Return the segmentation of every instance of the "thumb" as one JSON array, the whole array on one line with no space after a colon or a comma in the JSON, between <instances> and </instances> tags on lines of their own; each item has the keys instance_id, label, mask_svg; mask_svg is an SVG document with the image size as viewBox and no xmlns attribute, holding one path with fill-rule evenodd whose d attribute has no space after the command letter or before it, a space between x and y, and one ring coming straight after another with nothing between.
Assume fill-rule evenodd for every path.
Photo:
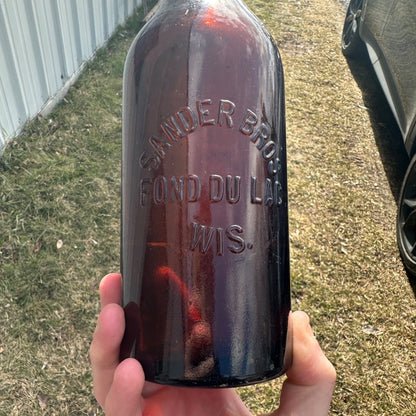
<instances>
[{"instance_id":1,"label":"thumb","mask_svg":"<svg viewBox=\"0 0 416 416\"><path fill-rule=\"evenodd\" d=\"M283 385L280 402L280 408L272 415L277 416L296 415L323 416L328 414L330 404L336 378L335 369L325 356L312 332L309 322L308 316L303 312L298 311L292 314L293 330L293 362L291 368L286 372L287 378Z\"/></svg>"},{"instance_id":2,"label":"thumb","mask_svg":"<svg viewBox=\"0 0 416 416\"><path fill-rule=\"evenodd\" d=\"M106 416L117 416L121 415L126 416L141 416L143 403L142 393L145 381L144 373L140 364L138 361L132 358L127 358L119 364L114 374L113 381L110 389L105 401L104 408Z\"/></svg>"}]
</instances>

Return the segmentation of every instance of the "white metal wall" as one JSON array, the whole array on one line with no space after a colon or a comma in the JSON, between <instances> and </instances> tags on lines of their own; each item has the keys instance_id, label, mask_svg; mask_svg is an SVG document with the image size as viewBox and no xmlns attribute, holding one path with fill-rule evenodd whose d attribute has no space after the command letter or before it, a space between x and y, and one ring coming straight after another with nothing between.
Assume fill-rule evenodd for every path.
<instances>
[{"instance_id":1,"label":"white metal wall","mask_svg":"<svg viewBox=\"0 0 416 416\"><path fill-rule=\"evenodd\" d=\"M18 134L24 123L40 113L46 114L63 95L79 74L85 62L93 56L95 51L104 44L118 25L124 22L129 15L141 4L143 0L0 0L0 150L6 141Z\"/></svg>"}]
</instances>

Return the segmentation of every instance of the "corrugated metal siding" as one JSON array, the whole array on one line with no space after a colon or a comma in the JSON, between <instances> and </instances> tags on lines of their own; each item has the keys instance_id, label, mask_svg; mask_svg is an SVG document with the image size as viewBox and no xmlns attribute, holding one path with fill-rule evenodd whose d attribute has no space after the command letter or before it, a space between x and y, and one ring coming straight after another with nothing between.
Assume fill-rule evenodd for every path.
<instances>
[{"instance_id":1,"label":"corrugated metal siding","mask_svg":"<svg viewBox=\"0 0 416 416\"><path fill-rule=\"evenodd\" d=\"M118 25L123 23L132 12L142 4L142 0L0 0L0 150L5 141L18 134L24 123L41 112L46 113L65 92L77 77L85 62L93 56L94 52L106 42Z\"/></svg>"}]
</instances>

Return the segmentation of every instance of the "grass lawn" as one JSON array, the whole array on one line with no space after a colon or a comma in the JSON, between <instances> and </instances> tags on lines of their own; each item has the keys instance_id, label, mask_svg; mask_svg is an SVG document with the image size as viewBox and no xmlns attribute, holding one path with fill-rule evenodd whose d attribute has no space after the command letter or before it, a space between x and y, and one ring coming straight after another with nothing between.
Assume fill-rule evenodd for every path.
<instances>
[{"instance_id":1,"label":"grass lawn","mask_svg":"<svg viewBox=\"0 0 416 416\"><path fill-rule=\"evenodd\" d=\"M356 68L356 78L364 73L368 88L361 91L340 51L340 39L345 7L338 0L247 0L248 4L271 31L282 54L286 80L291 255L293 308L308 311L318 339L339 373L331 411L331 415L416 415L416 320L415 295L401 263L395 241L396 194L398 186L397 171L394 158L383 158L380 149L391 149L389 142L401 140L391 118L377 118L377 111L387 107L377 90L373 75L364 65ZM103 274L119 270L119 243L122 74L125 56L142 19L140 12L120 29L87 67L61 104L48 117L31 122L19 137L8 145L0 159L0 415L102 415L92 393L88 350L99 308L98 285ZM255 415L270 411L278 405L280 380L238 390Z\"/></svg>"}]
</instances>

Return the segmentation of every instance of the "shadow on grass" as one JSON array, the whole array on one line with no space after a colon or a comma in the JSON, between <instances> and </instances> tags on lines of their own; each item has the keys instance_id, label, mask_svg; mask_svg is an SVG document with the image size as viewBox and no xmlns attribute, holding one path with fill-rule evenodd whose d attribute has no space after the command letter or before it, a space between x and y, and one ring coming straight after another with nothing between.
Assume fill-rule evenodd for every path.
<instances>
[{"instance_id":1,"label":"shadow on grass","mask_svg":"<svg viewBox=\"0 0 416 416\"><path fill-rule=\"evenodd\" d=\"M407 270L407 277L410 285L412 289L415 296L416 298L416 276L411 275Z\"/></svg>"},{"instance_id":2,"label":"shadow on grass","mask_svg":"<svg viewBox=\"0 0 416 416\"><path fill-rule=\"evenodd\" d=\"M401 184L405 174L409 161L403 142L401 133L371 65L368 57L366 54L361 60L347 60L349 67L354 78L361 90L364 104L368 111L376 142L384 169L388 179L391 191L395 199L397 205L399 196Z\"/></svg>"},{"instance_id":3,"label":"shadow on grass","mask_svg":"<svg viewBox=\"0 0 416 416\"><path fill-rule=\"evenodd\" d=\"M398 203L401 185L409 162L409 157L405 149L401 133L393 114L386 99L370 62L368 55L364 55L362 59L352 60L346 60L354 79L361 90L364 104L369 114L375 140L386 175L388 179L389 185L397 206ZM407 272L408 281L416 298L416 277ZM394 223L391 227L395 227Z\"/></svg>"}]
</instances>

